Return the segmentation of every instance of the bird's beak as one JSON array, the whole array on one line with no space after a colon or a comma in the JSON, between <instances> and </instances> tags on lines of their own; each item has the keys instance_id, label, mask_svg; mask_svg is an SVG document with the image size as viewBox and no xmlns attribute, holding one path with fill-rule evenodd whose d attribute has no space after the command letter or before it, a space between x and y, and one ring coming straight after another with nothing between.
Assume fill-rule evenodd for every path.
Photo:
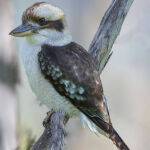
<instances>
[{"instance_id":1,"label":"bird's beak","mask_svg":"<svg viewBox=\"0 0 150 150\"><path fill-rule=\"evenodd\" d=\"M13 36L19 37L23 37L31 35L37 33L37 32L39 28L38 26L35 26L31 24L27 23L23 24L19 26L10 32L9 34Z\"/></svg>"}]
</instances>

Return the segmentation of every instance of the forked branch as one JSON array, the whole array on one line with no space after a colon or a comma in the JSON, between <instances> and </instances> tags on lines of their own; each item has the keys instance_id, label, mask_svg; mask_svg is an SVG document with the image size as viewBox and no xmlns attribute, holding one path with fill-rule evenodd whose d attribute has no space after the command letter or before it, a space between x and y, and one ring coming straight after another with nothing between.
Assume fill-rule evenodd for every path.
<instances>
[{"instance_id":1,"label":"forked branch","mask_svg":"<svg viewBox=\"0 0 150 150\"><path fill-rule=\"evenodd\" d=\"M97 67L100 73L101 73L109 59L111 55L111 50L114 43L116 39L120 32L122 25L131 5L134 0L113 0L110 6L106 12L103 18L92 42L89 49L89 53L96 59L98 59L98 62ZM39 139L34 145L32 149L33 150L61 150L63 149L65 133L65 126L64 122L65 118L65 113L61 112L54 112L52 116L51 114L50 120L47 125L43 134Z\"/></svg>"}]
</instances>

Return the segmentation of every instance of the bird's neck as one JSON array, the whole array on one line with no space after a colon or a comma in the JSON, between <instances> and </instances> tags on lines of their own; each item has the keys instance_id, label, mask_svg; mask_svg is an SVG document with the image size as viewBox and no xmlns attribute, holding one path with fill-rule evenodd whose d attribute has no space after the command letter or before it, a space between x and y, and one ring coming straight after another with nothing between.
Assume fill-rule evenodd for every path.
<instances>
[{"instance_id":1,"label":"bird's neck","mask_svg":"<svg viewBox=\"0 0 150 150\"><path fill-rule=\"evenodd\" d=\"M65 32L65 30L62 32L60 32L52 30L51 31L49 30L43 30L38 33L40 34L34 34L36 35L29 36L26 38L28 43L28 44L35 45L39 45L48 44L54 46L63 46L68 44L72 42L72 37L70 33L68 33L70 32L66 30Z\"/></svg>"}]
</instances>

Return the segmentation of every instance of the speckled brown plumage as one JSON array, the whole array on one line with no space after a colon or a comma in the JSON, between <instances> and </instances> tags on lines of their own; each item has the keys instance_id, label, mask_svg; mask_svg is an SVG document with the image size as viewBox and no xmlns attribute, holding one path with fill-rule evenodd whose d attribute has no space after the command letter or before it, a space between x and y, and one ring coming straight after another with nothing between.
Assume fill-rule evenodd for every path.
<instances>
[{"instance_id":1,"label":"speckled brown plumage","mask_svg":"<svg viewBox=\"0 0 150 150\"><path fill-rule=\"evenodd\" d=\"M122 150L130 150L112 126L105 98L104 98L102 85L98 71L96 70L96 66L95 61L84 48L77 44L73 42L69 44L61 47L57 46L43 45L39 53L38 58L41 71L44 76L53 86L59 94L65 97L71 103L77 108L85 115L104 132L103 134L111 139L118 148ZM62 84L61 80L67 81L68 85L75 85L76 92L74 91L75 95L76 96L72 97L72 93L69 91L68 86L66 89L66 84ZM81 87L85 90L80 93L77 89Z\"/></svg>"},{"instance_id":2,"label":"speckled brown plumage","mask_svg":"<svg viewBox=\"0 0 150 150\"><path fill-rule=\"evenodd\" d=\"M107 132L109 129L109 125L111 124L109 115L106 104L103 98L103 90L101 82L98 71L97 72L95 62L93 59L87 52L87 51L77 44L73 42L65 46L59 47L55 47L47 45L43 45L38 57L41 70L46 79L48 80L61 95L67 97L71 103L75 106L103 130ZM83 100L76 99L76 97L72 98L69 92L65 90L65 85L60 83L62 79L70 82L74 84L77 88L82 86L85 91L84 93L79 96L83 96ZM62 73L62 75L57 78L54 79L50 73L48 75L48 70L50 66L55 66L55 68L59 68L59 69Z\"/></svg>"}]
</instances>

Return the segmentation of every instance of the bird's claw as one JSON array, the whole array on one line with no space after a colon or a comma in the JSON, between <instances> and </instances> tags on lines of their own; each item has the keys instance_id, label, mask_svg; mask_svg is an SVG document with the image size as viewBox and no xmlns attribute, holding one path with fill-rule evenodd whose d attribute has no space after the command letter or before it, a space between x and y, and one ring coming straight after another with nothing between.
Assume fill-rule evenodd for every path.
<instances>
[{"instance_id":1,"label":"bird's claw","mask_svg":"<svg viewBox=\"0 0 150 150\"><path fill-rule=\"evenodd\" d=\"M51 117L54 112L52 109L51 111L47 112L47 115L43 122L43 126L46 127L49 122Z\"/></svg>"}]
</instances>

